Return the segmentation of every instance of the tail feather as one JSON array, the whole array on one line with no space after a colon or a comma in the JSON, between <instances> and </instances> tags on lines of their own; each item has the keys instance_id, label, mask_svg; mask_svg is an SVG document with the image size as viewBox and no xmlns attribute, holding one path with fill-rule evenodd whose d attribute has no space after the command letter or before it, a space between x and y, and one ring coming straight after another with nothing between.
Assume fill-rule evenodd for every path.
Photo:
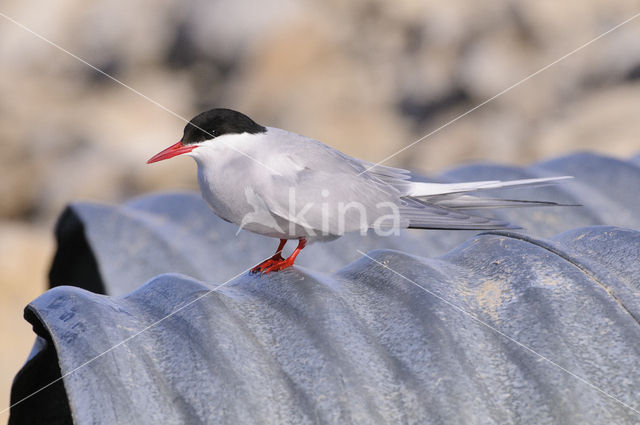
<instances>
[{"instance_id":1,"label":"tail feather","mask_svg":"<svg viewBox=\"0 0 640 425\"><path fill-rule=\"evenodd\" d=\"M490 198L478 197L467 195L456 195L450 196L444 195L440 197L433 197L429 198L429 202L435 205L447 208L459 210L466 209L481 209L504 208L517 208L530 207L553 206L557 207L562 206L581 206L577 204L566 204L549 201L518 200L510 199Z\"/></svg>"},{"instance_id":2,"label":"tail feather","mask_svg":"<svg viewBox=\"0 0 640 425\"><path fill-rule=\"evenodd\" d=\"M571 176L560 176L556 177L551 177L505 181L493 180L495 181L483 181L455 183L441 183L411 182L407 196L421 198L426 198L441 195L470 192L511 187L534 186L540 186L549 184L559 181L574 178Z\"/></svg>"},{"instance_id":3,"label":"tail feather","mask_svg":"<svg viewBox=\"0 0 640 425\"><path fill-rule=\"evenodd\" d=\"M409 201L400 208L400 214L403 220L407 222L409 228L432 229L469 230L485 230L513 228L520 228L502 220L469 214L440 206L415 200Z\"/></svg>"},{"instance_id":4,"label":"tail feather","mask_svg":"<svg viewBox=\"0 0 640 425\"><path fill-rule=\"evenodd\" d=\"M483 181L445 184L416 182L410 182L409 194L403 197L404 203L400 210L401 217L407 222L409 228L436 229L457 229L482 230L520 228L501 220L461 212L460 210L516 207L553 206L576 206L548 201L535 201L476 197L465 193L501 188L531 186L538 186L552 184L558 181L573 178L569 176L514 180L510 181Z\"/></svg>"}]
</instances>

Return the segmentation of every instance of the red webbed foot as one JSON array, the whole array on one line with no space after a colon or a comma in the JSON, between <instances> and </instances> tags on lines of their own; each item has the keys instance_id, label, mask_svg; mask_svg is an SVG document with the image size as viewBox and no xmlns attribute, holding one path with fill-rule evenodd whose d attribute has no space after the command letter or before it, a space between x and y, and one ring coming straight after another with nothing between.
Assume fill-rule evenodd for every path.
<instances>
[{"instance_id":1,"label":"red webbed foot","mask_svg":"<svg viewBox=\"0 0 640 425\"><path fill-rule=\"evenodd\" d=\"M278 254L264 261L253 268L251 269L251 273L261 273L265 271L267 269L285 260L281 255Z\"/></svg>"},{"instance_id":2,"label":"red webbed foot","mask_svg":"<svg viewBox=\"0 0 640 425\"><path fill-rule=\"evenodd\" d=\"M281 254L284 247L287 241L286 239L280 239L279 245L274 255L270 258L264 261L251 269L251 273L261 273L272 266L281 262L285 260Z\"/></svg>"},{"instance_id":3,"label":"red webbed foot","mask_svg":"<svg viewBox=\"0 0 640 425\"><path fill-rule=\"evenodd\" d=\"M281 271L294 265L294 261L290 259L292 258L290 257L277 262L275 262L262 271L262 273L267 274L273 271Z\"/></svg>"},{"instance_id":4,"label":"red webbed foot","mask_svg":"<svg viewBox=\"0 0 640 425\"><path fill-rule=\"evenodd\" d=\"M281 254L283 248L286 243L287 239L281 239L278 249L274 255L253 268L250 273L256 273L267 274L273 271L281 271L292 266L293 266L295 259L299 253L306 245L306 239L301 238L296 248L288 258L284 259Z\"/></svg>"}]
</instances>

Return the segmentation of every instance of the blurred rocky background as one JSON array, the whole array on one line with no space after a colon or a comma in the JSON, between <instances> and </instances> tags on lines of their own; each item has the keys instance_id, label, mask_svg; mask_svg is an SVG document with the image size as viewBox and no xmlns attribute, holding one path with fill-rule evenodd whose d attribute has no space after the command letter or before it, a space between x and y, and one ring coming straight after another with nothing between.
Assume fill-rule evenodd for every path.
<instances>
[{"instance_id":1,"label":"blurred rocky background","mask_svg":"<svg viewBox=\"0 0 640 425\"><path fill-rule=\"evenodd\" d=\"M317 138L348 153L371 161L379 161L639 12L639 0L535 0L495 0L490 2L417 0L380 1L366 0L180 1L78 1L39 2L6 0L0 4L0 11L116 78L186 119L209 107L228 107L245 112L261 124L276 126ZM53 251L52 228L65 203L77 199L117 202L153 190L196 189L195 166L188 157L145 167L144 160L180 138L184 122L161 107L122 86L0 16L0 334L0 409L8 405L10 381L29 351L34 338L22 316L23 307L45 289L47 272ZM640 17L386 162L433 174L461 163L475 161L524 164L578 150L591 150L625 158L640 151Z\"/></svg>"}]
</instances>

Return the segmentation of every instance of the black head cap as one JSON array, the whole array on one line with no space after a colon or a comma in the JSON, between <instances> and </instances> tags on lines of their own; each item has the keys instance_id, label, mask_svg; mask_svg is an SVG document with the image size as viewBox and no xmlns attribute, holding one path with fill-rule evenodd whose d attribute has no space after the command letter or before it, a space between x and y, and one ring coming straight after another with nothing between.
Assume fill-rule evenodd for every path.
<instances>
[{"instance_id":1,"label":"black head cap","mask_svg":"<svg viewBox=\"0 0 640 425\"><path fill-rule=\"evenodd\" d=\"M182 145L194 144L220 136L224 134L236 134L247 133L254 134L266 132L266 128L258 124L242 113L228 109L217 108L209 110L198 115L191 120L185 127L182 139Z\"/></svg>"}]
</instances>

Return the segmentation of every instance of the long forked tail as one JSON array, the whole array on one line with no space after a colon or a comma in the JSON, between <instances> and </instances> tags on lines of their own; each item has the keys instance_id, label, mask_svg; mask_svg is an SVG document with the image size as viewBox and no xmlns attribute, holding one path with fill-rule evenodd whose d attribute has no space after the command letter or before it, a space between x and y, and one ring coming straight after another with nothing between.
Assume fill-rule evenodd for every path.
<instances>
[{"instance_id":1,"label":"long forked tail","mask_svg":"<svg viewBox=\"0 0 640 425\"><path fill-rule=\"evenodd\" d=\"M401 209L401 215L408 220L410 228L437 229L473 229L480 230L485 229L518 228L504 221L458 212L466 209L484 209L514 207L556 206L579 206L577 205L535 200L518 200L472 196L467 193L503 188L529 186L541 186L572 178L571 176L526 179L507 181L484 181L441 184L437 183L411 182L405 205Z\"/></svg>"}]
</instances>

